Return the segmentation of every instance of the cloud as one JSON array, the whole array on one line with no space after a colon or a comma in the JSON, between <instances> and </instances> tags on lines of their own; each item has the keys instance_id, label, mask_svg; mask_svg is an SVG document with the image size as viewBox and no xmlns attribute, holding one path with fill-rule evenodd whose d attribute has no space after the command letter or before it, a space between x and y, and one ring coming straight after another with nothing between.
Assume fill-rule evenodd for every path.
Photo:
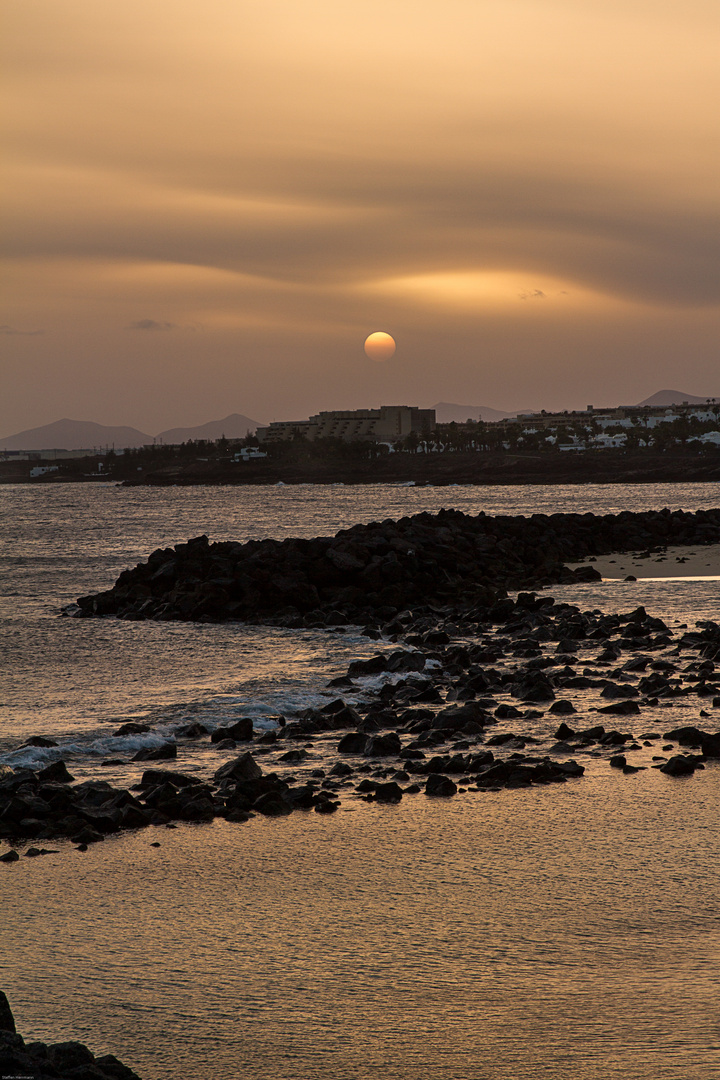
<instances>
[{"instance_id":1,"label":"cloud","mask_svg":"<svg viewBox=\"0 0 720 1080\"><path fill-rule=\"evenodd\" d=\"M167 408L167 371L173 371L178 400L196 408L200 365L214 367L204 392L258 394L237 405L244 414L278 416L276 400L302 393L307 410L404 398L414 364L418 399L495 393L498 406L551 405L550 391L597 402L616 378L626 400L648 396L656 378L676 386L677 370L694 374L686 389L716 389L720 250L717 121L716 5L709 0L640 0L578 5L577 0L515 0L507 4L455 0L419 5L403 0L344 5L325 0L247 5L209 0L210 17L198 23L196 3L176 0L169 24L163 4L63 5L61 22L55 0L12 5L9 81L13 99L5 238L12 307L5 309L19 326L52 326L31 373L18 363L18 383L28 400L42 369L73 371L67 385L116 403L119 371L132 389L131 406ZM367 384L367 365L353 362L368 332L378 325L400 334L397 359L381 384ZM137 426L170 427L180 421L137 415ZM136 394L137 379L147 380L148 394ZM137 318L143 308L164 318ZM39 333L3 327L3 334Z\"/></svg>"},{"instance_id":2,"label":"cloud","mask_svg":"<svg viewBox=\"0 0 720 1080\"><path fill-rule=\"evenodd\" d=\"M0 334L7 335L30 336L35 336L42 335L46 332L43 330L23 330L17 329L8 325L0 325Z\"/></svg>"},{"instance_id":3,"label":"cloud","mask_svg":"<svg viewBox=\"0 0 720 1080\"><path fill-rule=\"evenodd\" d=\"M169 331L178 328L176 324L164 321L158 321L151 319L142 319L137 321L133 322L128 325L127 329L146 331Z\"/></svg>"}]
</instances>

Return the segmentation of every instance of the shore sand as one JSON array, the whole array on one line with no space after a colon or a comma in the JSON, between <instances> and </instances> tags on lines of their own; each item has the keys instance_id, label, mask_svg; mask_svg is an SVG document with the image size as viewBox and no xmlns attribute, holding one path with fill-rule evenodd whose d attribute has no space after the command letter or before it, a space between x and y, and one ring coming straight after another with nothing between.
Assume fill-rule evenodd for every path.
<instances>
[{"instance_id":1,"label":"shore sand","mask_svg":"<svg viewBox=\"0 0 720 1080\"><path fill-rule=\"evenodd\" d=\"M703 578L720 576L720 543L706 546L698 545L669 547L661 552L624 552L601 556L578 563L574 562L568 564L571 568L591 564L607 579L624 579L631 575L639 579L666 578Z\"/></svg>"}]
</instances>

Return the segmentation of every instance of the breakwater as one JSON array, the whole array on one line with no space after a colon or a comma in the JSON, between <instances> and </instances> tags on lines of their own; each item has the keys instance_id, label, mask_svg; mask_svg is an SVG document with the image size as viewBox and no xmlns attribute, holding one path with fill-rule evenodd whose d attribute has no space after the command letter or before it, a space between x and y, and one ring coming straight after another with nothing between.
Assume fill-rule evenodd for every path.
<instances>
[{"instance_id":1,"label":"breakwater","mask_svg":"<svg viewBox=\"0 0 720 1080\"><path fill-rule=\"evenodd\" d=\"M209 542L206 535L152 553L145 562L121 573L113 589L77 598L77 606L67 613L83 617L113 615L127 619L212 621L237 620L270 621L289 626L359 623L375 618L389 619L402 609L431 603L463 608L478 604L489 608L511 589L525 589L600 578L590 565L573 572L566 563L615 551L642 551L677 544L708 544L720 542L720 508L690 512L664 510L639 513L623 512L617 515L563 514L504 517L474 516L451 510L353 526L330 538Z\"/></svg>"}]
</instances>

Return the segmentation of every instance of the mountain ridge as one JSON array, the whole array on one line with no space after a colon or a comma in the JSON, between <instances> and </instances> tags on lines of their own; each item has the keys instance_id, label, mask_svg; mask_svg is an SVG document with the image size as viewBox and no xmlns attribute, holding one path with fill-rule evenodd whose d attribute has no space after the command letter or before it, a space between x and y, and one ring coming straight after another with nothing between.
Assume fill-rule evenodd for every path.
<instances>
[{"instance_id":1,"label":"mountain ridge","mask_svg":"<svg viewBox=\"0 0 720 1080\"><path fill-rule=\"evenodd\" d=\"M234 413L223 419L192 427L172 428L153 436L130 426L113 426L66 418L0 439L0 449L32 451L54 449L76 450L110 446L120 449L140 447L155 442L183 442L197 439L216 440L224 435L228 438L243 438L249 431L253 432L261 424L245 415Z\"/></svg>"},{"instance_id":2,"label":"mountain ridge","mask_svg":"<svg viewBox=\"0 0 720 1080\"><path fill-rule=\"evenodd\" d=\"M653 406L658 407L669 406L686 403L691 405L700 404L704 404L713 398L705 396L700 397L673 390L661 390L639 403L636 407ZM720 394L714 399L720 403Z\"/></svg>"}]
</instances>

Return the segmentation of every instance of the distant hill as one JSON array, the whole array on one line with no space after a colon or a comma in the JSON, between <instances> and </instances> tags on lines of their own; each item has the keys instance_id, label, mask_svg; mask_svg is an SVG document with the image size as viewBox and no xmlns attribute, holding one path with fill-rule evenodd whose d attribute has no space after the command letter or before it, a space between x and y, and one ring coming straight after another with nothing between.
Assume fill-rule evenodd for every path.
<instances>
[{"instance_id":1,"label":"distant hill","mask_svg":"<svg viewBox=\"0 0 720 1080\"><path fill-rule=\"evenodd\" d=\"M474 421L481 420L485 422L493 422L517 415L517 412L506 412L483 406L461 405L441 402L435 405L436 419L438 423L462 423L470 419Z\"/></svg>"},{"instance_id":2,"label":"distant hill","mask_svg":"<svg viewBox=\"0 0 720 1080\"><path fill-rule=\"evenodd\" d=\"M260 423L241 414L234 413L221 420L212 421L200 426L183 428L179 427L163 431L156 436L156 440L168 444L175 444L200 439L212 441L220 439L224 436L229 439L237 439L244 438L249 432L253 434Z\"/></svg>"},{"instance_id":3,"label":"distant hill","mask_svg":"<svg viewBox=\"0 0 720 1080\"><path fill-rule=\"evenodd\" d=\"M699 397L673 390L662 390L639 403L637 407L650 406L661 407L687 403L692 405L697 404L705 404L711 395L703 397ZM717 395L716 401L720 402L720 395Z\"/></svg>"},{"instance_id":4,"label":"distant hill","mask_svg":"<svg viewBox=\"0 0 720 1080\"><path fill-rule=\"evenodd\" d=\"M49 449L79 450L113 446L117 449L139 447L161 441L166 444L179 443L197 439L216 440L224 435L229 439L244 438L248 431L254 432L259 423L240 414L232 414L223 420L214 421L195 427L169 429L154 437L130 426L108 426L92 422L65 419L0 439L0 450L26 450L33 451Z\"/></svg>"},{"instance_id":5,"label":"distant hill","mask_svg":"<svg viewBox=\"0 0 720 1080\"><path fill-rule=\"evenodd\" d=\"M137 447L153 442L153 438L137 429L126 426L108 426L86 421L63 419L47 425L27 430L5 438L0 438L0 449L17 450L65 449L70 450L97 448L114 445L116 448Z\"/></svg>"}]
</instances>

